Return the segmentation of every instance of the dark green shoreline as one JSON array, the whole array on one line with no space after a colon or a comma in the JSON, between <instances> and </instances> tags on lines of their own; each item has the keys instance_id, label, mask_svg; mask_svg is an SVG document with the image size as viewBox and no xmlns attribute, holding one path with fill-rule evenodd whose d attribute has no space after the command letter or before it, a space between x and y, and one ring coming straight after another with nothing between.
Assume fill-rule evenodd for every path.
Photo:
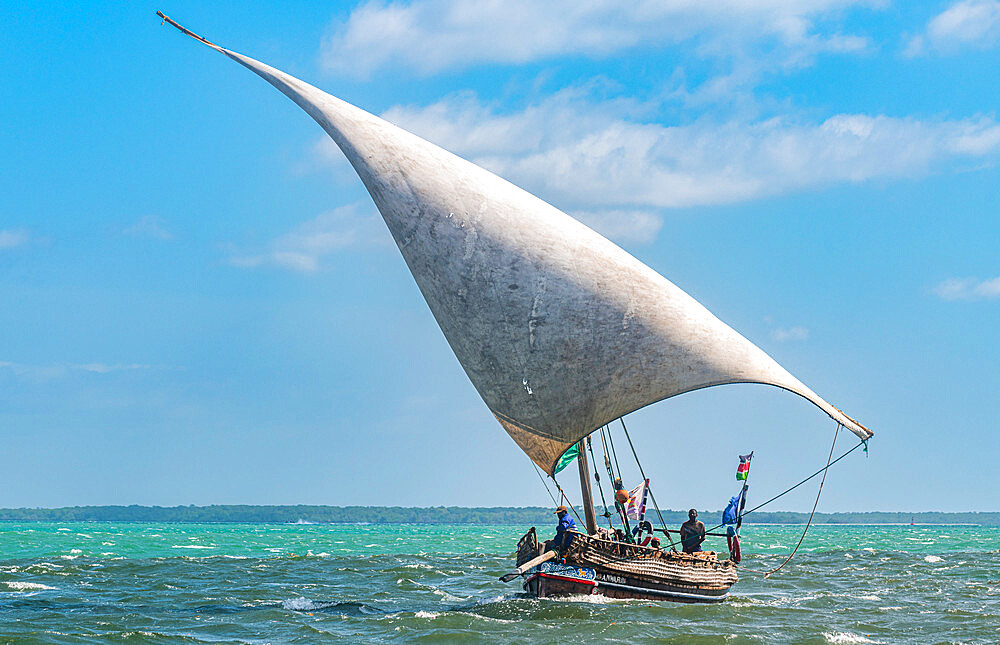
<instances>
[{"instance_id":1,"label":"dark green shoreline","mask_svg":"<svg viewBox=\"0 0 1000 645\"><path fill-rule=\"evenodd\" d=\"M250 523L293 523L299 521L315 523L432 524L546 525L553 522L550 509L539 507L415 507L288 505L224 505L163 507L130 505L126 506L80 506L56 508L32 508L0 509L0 521L32 521L79 522L104 521L129 522ZM901 524L969 524L1000 527L1000 512L876 512L817 513L813 524L854 524L858 525ZM802 524L808 519L808 513L778 511L772 512L759 511L747 517L744 522L766 524ZM667 524L679 524L686 520L686 511L670 510L662 512ZM721 517L721 511L699 511L705 519Z\"/></svg>"}]
</instances>

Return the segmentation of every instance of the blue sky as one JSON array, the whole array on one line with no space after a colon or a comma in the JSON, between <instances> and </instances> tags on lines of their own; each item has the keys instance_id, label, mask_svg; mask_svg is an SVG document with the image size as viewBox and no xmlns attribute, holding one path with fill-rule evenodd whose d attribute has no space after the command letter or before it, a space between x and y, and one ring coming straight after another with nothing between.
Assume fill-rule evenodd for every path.
<instances>
[{"instance_id":1,"label":"blue sky","mask_svg":"<svg viewBox=\"0 0 1000 645\"><path fill-rule=\"evenodd\" d=\"M1000 2L759 1L622 3L416 1L409 3L123 3L16 3L4 8L0 116L0 435L5 467L0 506L103 504L309 503L428 505L531 505L549 502L529 462L496 423L458 365L356 175L314 122L259 78L157 21L157 8L220 44L274 65L491 169L593 226L697 298L828 400L876 431L869 456L853 455L830 473L822 510L1000 510L992 492L1000 446L996 405L1000 371L1000 170ZM798 397L764 386L726 386L669 399L627 418L661 506L720 508L735 491L736 454L755 449L753 493L759 500L823 465L834 423ZM805 490L777 507L808 510L814 491Z\"/></svg>"}]
</instances>

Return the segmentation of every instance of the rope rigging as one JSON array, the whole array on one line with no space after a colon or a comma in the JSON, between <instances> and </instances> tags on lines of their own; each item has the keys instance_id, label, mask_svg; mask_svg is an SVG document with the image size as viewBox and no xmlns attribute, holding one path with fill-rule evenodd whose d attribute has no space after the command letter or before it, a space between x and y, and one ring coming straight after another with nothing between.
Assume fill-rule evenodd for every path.
<instances>
[{"instance_id":1,"label":"rope rigging","mask_svg":"<svg viewBox=\"0 0 1000 645\"><path fill-rule=\"evenodd\" d=\"M839 422L826 466L805 478L787 489L747 511L741 513L740 518L754 512L796 489L819 475L824 475L819 488L812 512L806 527L798 543L793 551L780 566L769 572L756 571L737 565L741 570L761 574L767 577L781 569L792 558L804 539L815 513L825 480L825 473L834 465L862 446L867 447L867 440L862 440L854 446L835 459L831 460L835 447L837 436L842 426ZM639 560L644 558L634 555L631 555L608 561L607 564L635 560ZM706 530L706 533L710 533L726 525L723 523ZM666 536L669 541L669 531Z\"/></svg>"},{"instance_id":2,"label":"rope rigging","mask_svg":"<svg viewBox=\"0 0 1000 645\"><path fill-rule=\"evenodd\" d=\"M572 512L578 522L585 525L578 512L554 476L551 478L554 483L561 494L561 498Z\"/></svg>"},{"instance_id":3,"label":"rope rigging","mask_svg":"<svg viewBox=\"0 0 1000 645\"><path fill-rule=\"evenodd\" d=\"M605 424L600 430L604 452L604 461L606 469L614 487L614 482L621 482L620 469L618 477L615 476L614 470L610 459L609 458L609 453L614 455L614 449L609 427ZM623 509L617 498L617 491L615 491L614 503L619 519L624 527L628 530L628 524L627 519L624 514ZM608 518L612 529L614 524ZM609 442L612 446L609 452ZM627 535L627 540L630 536L631 535ZM607 432L607 437L604 433Z\"/></svg>"},{"instance_id":4,"label":"rope rigging","mask_svg":"<svg viewBox=\"0 0 1000 645\"><path fill-rule=\"evenodd\" d=\"M620 467L618 462L613 440L610 429L606 424L605 429L607 429L608 442L611 448L611 453L613 457L615 466L617 470L617 477L620 481L622 478Z\"/></svg>"},{"instance_id":5,"label":"rope rigging","mask_svg":"<svg viewBox=\"0 0 1000 645\"><path fill-rule=\"evenodd\" d=\"M743 518L793 491L821 474L822 476L812 510L802 534L792 552L775 568L766 572L740 567L744 571L761 574L766 578L781 570L796 554L809 530L815 515L829 469L834 465L862 446L867 450L867 440L863 439L858 443L835 459L833 457L842 424L838 423L828 457L826 465L812 474L774 496L748 510L741 508L736 521L741 524ZM611 478L615 480L615 468L618 473L615 484L621 483L621 472L609 426L605 425L599 429L604 449L605 468ZM599 472L590 437L586 438L587 451L580 458L586 459L588 451L593 462L604 511L603 516L607 518L610 527L613 528L610 512L601 486ZM659 519L662 532L672 548L676 553L677 545L672 539L651 487L646 486ZM643 480L647 479L635 448L623 419L619 418L621 425ZM621 504L615 498L615 504L626 532L626 542L632 543L628 521ZM578 512L556 479L552 477L553 482L578 521L582 521ZM609 563L643 559L642 556L630 555L609 562ZM555 499L538 469L534 467L554 504ZM705 530L707 534L727 525L723 522ZM742 504L746 501L744 489Z\"/></svg>"},{"instance_id":6,"label":"rope rigging","mask_svg":"<svg viewBox=\"0 0 1000 645\"><path fill-rule=\"evenodd\" d=\"M539 469L536 464L532 461L532 465L535 471L549 496L552 501L554 507L558 505L555 498L552 494Z\"/></svg>"},{"instance_id":7,"label":"rope rigging","mask_svg":"<svg viewBox=\"0 0 1000 645\"><path fill-rule=\"evenodd\" d=\"M601 483L599 471L592 447L591 437L589 435L586 439L587 448L590 454L591 459L594 465L594 477L597 482L604 510L603 516L608 520L609 527L613 528L613 524L611 520L611 515L608 508Z\"/></svg>"},{"instance_id":8,"label":"rope rigging","mask_svg":"<svg viewBox=\"0 0 1000 645\"><path fill-rule=\"evenodd\" d=\"M781 569L790 561L795 554L802 543L811 525L822 492L826 477L834 451L839 431L842 425L838 423L828 458L827 466L824 470L823 478L820 483L814 505L805 528L798 542L793 550L783 562L776 568L765 574L764 577L767 578Z\"/></svg>"},{"instance_id":9,"label":"rope rigging","mask_svg":"<svg viewBox=\"0 0 1000 645\"><path fill-rule=\"evenodd\" d=\"M740 515L745 516L757 510L781 497L819 475L827 471L831 467L863 445L867 447L867 440L861 440L859 443L828 464L823 468L817 471L786 490L749 510ZM714 530L725 525L720 524L708 530Z\"/></svg>"},{"instance_id":10,"label":"rope rigging","mask_svg":"<svg viewBox=\"0 0 1000 645\"><path fill-rule=\"evenodd\" d=\"M665 536L670 543L671 547L676 551L676 546L670 537L664 520L651 487L647 483L647 488L657 514ZM623 417L619 419L626 437L628 441L643 480L647 480L626 426L625 426Z\"/></svg>"}]
</instances>

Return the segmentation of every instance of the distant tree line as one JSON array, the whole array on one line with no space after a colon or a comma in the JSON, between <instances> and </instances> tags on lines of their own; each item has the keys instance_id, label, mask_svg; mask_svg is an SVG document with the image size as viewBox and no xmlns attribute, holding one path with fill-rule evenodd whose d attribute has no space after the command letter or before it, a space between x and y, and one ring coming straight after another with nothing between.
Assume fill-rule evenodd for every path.
<instances>
[{"instance_id":1,"label":"distant tree line","mask_svg":"<svg viewBox=\"0 0 1000 645\"><path fill-rule=\"evenodd\" d=\"M540 507L410 507L289 505L275 506L235 505L185 506L168 507L131 505L127 506L80 506L56 508L34 508L0 509L0 521L41 521L64 522L87 521L142 522L235 523L294 523L299 521L318 523L427 524L554 525L551 509ZM845 513L816 513L814 524L908 524L911 520L918 524L969 524L1000 526L1000 512L849 512ZM777 511L759 511L746 517L745 523L799 524L807 521L808 513ZM668 525L679 524L687 519L686 511L668 510L661 514ZM701 511L699 517L711 527L719 521L722 511ZM658 523L655 512L649 512L646 518Z\"/></svg>"}]
</instances>

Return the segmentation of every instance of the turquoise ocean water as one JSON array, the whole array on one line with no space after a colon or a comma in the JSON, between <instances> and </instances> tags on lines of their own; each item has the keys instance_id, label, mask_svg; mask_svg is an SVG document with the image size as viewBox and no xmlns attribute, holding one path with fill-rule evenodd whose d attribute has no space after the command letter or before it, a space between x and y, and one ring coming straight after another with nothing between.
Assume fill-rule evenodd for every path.
<instances>
[{"instance_id":1,"label":"turquoise ocean water","mask_svg":"<svg viewBox=\"0 0 1000 645\"><path fill-rule=\"evenodd\" d=\"M522 595L518 581L503 585L496 578L510 568L513 548L526 527L406 525L242 525L228 524L0 523L0 642L84 643L97 641L218 643L239 642L470 642L882 643L1000 643L1000 528L953 526L824 526L812 528L796 558L772 579L744 572L730 600L714 606L576 598L568 601L536 600ZM744 566L762 570L777 565L796 543L802 526L744 526Z\"/></svg>"}]
</instances>

